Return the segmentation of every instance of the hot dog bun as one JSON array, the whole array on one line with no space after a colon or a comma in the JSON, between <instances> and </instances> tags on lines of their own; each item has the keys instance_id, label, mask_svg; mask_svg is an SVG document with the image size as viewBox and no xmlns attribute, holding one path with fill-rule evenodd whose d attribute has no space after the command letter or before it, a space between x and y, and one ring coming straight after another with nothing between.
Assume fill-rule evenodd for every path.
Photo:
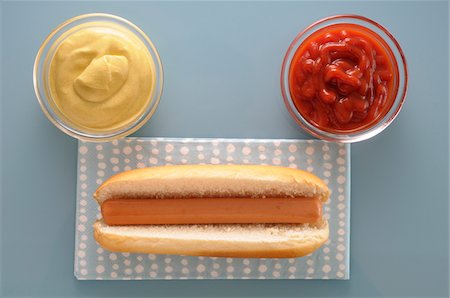
<instances>
[{"instance_id":1,"label":"hot dog bun","mask_svg":"<svg viewBox=\"0 0 450 298\"><path fill-rule=\"evenodd\" d=\"M306 224L290 225L286 224L228 225L162 225L140 226L108 226L102 221L97 221L94 225L94 237L101 246L111 251L120 252L187 255L196 256L231 257L260 258L289 258L300 257L310 254L326 242L328 238L329 232L327 220L314 225Z\"/></svg>"},{"instance_id":2,"label":"hot dog bun","mask_svg":"<svg viewBox=\"0 0 450 298\"><path fill-rule=\"evenodd\" d=\"M315 250L327 241L329 233L327 220L323 219L317 223L311 224L215 224L193 225L171 225L107 226L102 219L94 224L94 237L101 246L112 251L142 253L191 255L202 256L231 257L275 257L280 258L305 256ZM177 198L215 198L251 197L264 199L266 197L319 198L322 202L326 202L330 194L328 187L321 179L305 171L283 167L252 165L182 165L145 168L120 173L106 180L95 192L94 197L100 205L106 200L114 199Z\"/></svg>"},{"instance_id":3,"label":"hot dog bun","mask_svg":"<svg viewBox=\"0 0 450 298\"><path fill-rule=\"evenodd\" d=\"M254 165L180 165L176 166L163 166L137 169L116 174L103 183L93 195L100 205L104 200L116 198L124 199L129 198L135 199L152 197L157 198L184 197L277 197L317 197L326 202L330 194L328 187L322 180L309 172L285 167Z\"/></svg>"}]
</instances>

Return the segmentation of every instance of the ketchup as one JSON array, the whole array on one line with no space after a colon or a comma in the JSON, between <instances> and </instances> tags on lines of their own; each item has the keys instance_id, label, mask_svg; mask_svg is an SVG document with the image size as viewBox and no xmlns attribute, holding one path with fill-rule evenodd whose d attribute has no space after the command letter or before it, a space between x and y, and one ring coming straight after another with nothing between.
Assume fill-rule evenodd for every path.
<instances>
[{"instance_id":1,"label":"ketchup","mask_svg":"<svg viewBox=\"0 0 450 298\"><path fill-rule=\"evenodd\" d=\"M319 29L309 36L298 48L291 62L289 73L289 90L295 106L301 115L309 122L322 130L337 133L346 133L361 130L373 125L387 113L393 104L398 88L398 67L393 54L386 42L377 34L371 30L362 26L354 24L336 24Z\"/></svg>"}]
</instances>

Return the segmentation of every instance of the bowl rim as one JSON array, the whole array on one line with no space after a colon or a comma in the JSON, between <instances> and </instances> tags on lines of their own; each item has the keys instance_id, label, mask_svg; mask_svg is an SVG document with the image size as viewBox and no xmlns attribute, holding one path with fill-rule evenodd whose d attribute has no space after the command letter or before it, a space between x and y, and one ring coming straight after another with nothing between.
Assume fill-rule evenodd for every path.
<instances>
[{"instance_id":1,"label":"bowl rim","mask_svg":"<svg viewBox=\"0 0 450 298\"><path fill-rule=\"evenodd\" d=\"M391 124L400 112L405 102L408 86L408 65L403 50L398 42L389 30L377 22L367 17L355 14L337 14L320 19L314 22L298 33L289 46L283 59L282 63L280 80L282 97L288 112L300 127L313 136L327 141L347 143L351 143L366 140L378 134ZM374 26L382 31L388 37L395 47L394 49L389 46L394 55L393 57L398 67L399 77L404 76L404 81L402 85L399 84L396 97L390 110L387 114L372 125L363 130L347 133L338 134L331 132L325 131L311 124L305 119L301 115L296 108L292 106L293 102L290 92L289 83L285 84L285 79L290 68L292 59L288 59L291 52L297 50L301 43L297 45L298 41L307 33L316 27L328 22L341 19L356 20L364 22ZM357 23L357 24L366 28L371 31L374 31L363 24ZM396 50L401 60L396 59L395 54ZM341 22L337 22L329 25L338 24ZM314 33L317 30L313 30L310 34ZM397 102L398 96L402 97ZM392 108L396 110L391 112ZM380 38L385 39L382 35ZM318 29L325 28L326 26Z\"/></svg>"},{"instance_id":2,"label":"bowl rim","mask_svg":"<svg viewBox=\"0 0 450 298\"><path fill-rule=\"evenodd\" d=\"M85 141L100 142L105 142L124 137L136 131L144 125L154 114L159 104L163 92L164 80L164 68L159 54L153 42L145 33L142 29L130 21L122 17L107 13L87 13L72 17L59 24L49 33L40 46L35 58L33 68L33 84L36 97L42 110L47 118L59 129L68 135L77 139ZM155 83L154 90L150 95L148 107L139 118L131 122L129 126L123 127L116 131L110 132L106 134L93 134L76 129L71 127L56 115L52 116L52 109L45 104L50 101L45 94L41 95L41 88L39 82L39 76L42 75L40 67L41 60L46 58L45 54L52 45L50 42L57 34L76 21L86 20L86 23L95 22L95 18L101 18L110 19L115 24L123 27L128 30L133 29L138 33L131 31L137 38L145 41L144 44L153 60L155 71Z\"/></svg>"}]
</instances>

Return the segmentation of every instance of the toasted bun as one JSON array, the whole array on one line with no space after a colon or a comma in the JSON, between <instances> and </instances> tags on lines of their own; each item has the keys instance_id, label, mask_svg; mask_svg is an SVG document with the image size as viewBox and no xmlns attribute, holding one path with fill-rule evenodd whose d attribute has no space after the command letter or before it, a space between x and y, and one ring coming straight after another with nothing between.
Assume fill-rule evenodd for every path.
<instances>
[{"instance_id":1,"label":"toasted bun","mask_svg":"<svg viewBox=\"0 0 450 298\"><path fill-rule=\"evenodd\" d=\"M94 195L99 204L106 200L116 198L125 199L183 197L318 197L325 203L331 193L325 183L320 179L312 174L305 171L283 167L255 165L179 165L177 166L166 166L137 169L120 173L106 180L98 189Z\"/></svg>"},{"instance_id":2,"label":"toasted bun","mask_svg":"<svg viewBox=\"0 0 450 298\"><path fill-rule=\"evenodd\" d=\"M94 237L101 246L111 251L122 252L160 254L171 254L197 256L226 257L267 258L289 258L300 257L310 254L326 242L329 235L328 221L324 220L315 225L307 224L289 225L285 224L249 225L169 225L135 226L108 226L102 221L97 221L94 225Z\"/></svg>"}]
</instances>

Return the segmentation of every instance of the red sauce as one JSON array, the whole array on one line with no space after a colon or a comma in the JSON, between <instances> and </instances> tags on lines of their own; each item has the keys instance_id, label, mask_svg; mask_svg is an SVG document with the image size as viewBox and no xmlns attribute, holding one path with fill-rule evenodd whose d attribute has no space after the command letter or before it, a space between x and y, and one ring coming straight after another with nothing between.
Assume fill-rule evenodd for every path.
<instances>
[{"instance_id":1,"label":"red sauce","mask_svg":"<svg viewBox=\"0 0 450 298\"><path fill-rule=\"evenodd\" d=\"M358 131L373 125L386 115L393 103L397 93L398 85L398 68L393 54L386 42L377 34L368 28L353 24L338 24L325 27L311 34L298 48L292 60L289 72L289 85L291 96L296 107L301 115L312 124L323 130L335 133L344 133Z\"/></svg>"}]
</instances>

